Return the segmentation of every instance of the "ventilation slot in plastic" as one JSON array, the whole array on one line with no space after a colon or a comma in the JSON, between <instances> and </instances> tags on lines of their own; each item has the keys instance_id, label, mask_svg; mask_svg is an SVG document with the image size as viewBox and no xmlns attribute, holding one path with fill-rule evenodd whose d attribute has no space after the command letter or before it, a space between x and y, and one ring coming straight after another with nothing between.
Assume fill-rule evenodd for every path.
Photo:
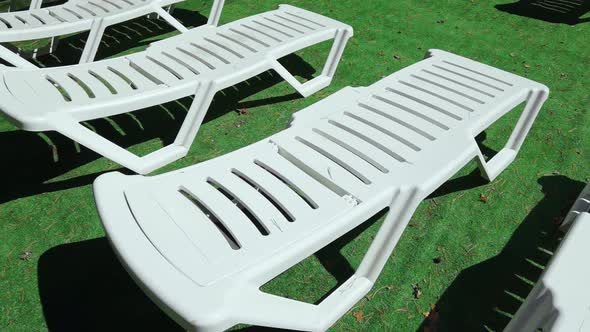
<instances>
[{"instance_id":1,"label":"ventilation slot in plastic","mask_svg":"<svg viewBox=\"0 0 590 332\"><path fill-rule=\"evenodd\" d=\"M309 166L302 162L293 155L286 150L279 146L278 154L291 164L328 189L333 192L337 195L342 197L346 196L350 194L335 183L331 180L325 177Z\"/></svg>"},{"instance_id":2,"label":"ventilation slot in plastic","mask_svg":"<svg viewBox=\"0 0 590 332\"><path fill-rule=\"evenodd\" d=\"M292 37L294 36L287 33L277 29L273 27L258 21L254 20L253 22L267 29L272 30L276 32L281 34L290 38L294 38Z\"/></svg>"},{"instance_id":3,"label":"ventilation slot in plastic","mask_svg":"<svg viewBox=\"0 0 590 332\"><path fill-rule=\"evenodd\" d=\"M129 66L142 76L143 76L150 81L157 85L163 85L164 83L156 77L147 71L136 64L130 60L129 65Z\"/></svg>"},{"instance_id":4,"label":"ventilation slot in plastic","mask_svg":"<svg viewBox=\"0 0 590 332\"><path fill-rule=\"evenodd\" d=\"M402 81L400 81L401 84L406 85L406 86L411 88L422 92L428 94L437 98L445 101L454 105L470 112L474 112L475 111L471 108L467 106L448 98L440 95L429 90L422 88L410 83Z\"/></svg>"},{"instance_id":5,"label":"ventilation slot in plastic","mask_svg":"<svg viewBox=\"0 0 590 332\"><path fill-rule=\"evenodd\" d=\"M154 63L158 66L164 69L177 78L177 79L182 80L183 80L183 77L177 72L167 65L156 59L150 56L146 56L147 59Z\"/></svg>"},{"instance_id":6,"label":"ventilation slot in plastic","mask_svg":"<svg viewBox=\"0 0 590 332\"><path fill-rule=\"evenodd\" d=\"M421 148L404 138L380 126L354 114L349 112L344 112L344 115L354 120L381 132L399 142L405 145L411 149L415 151L421 151Z\"/></svg>"},{"instance_id":7,"label":"ventilation slot in plastic","mask_svg":"<svg viewBox=\"0 0 590 332\"><path fill-rule=\"evenodd\" d=\"M217 33L217 35L246 49L254 53L255 53L259 52L255 49L246 44L239 41L229 36L219 33ZM237 52L236 53L237 55Z\"/></svg>"},{"instance_id":8,"label":"ventilation slot in plastic","mask_svg":"<svg viewBox=\"0 0 590 332\"><path fill-rule=\"evenodd\" d=\"M242 26L248 29L265 36L278 42L282 42L283 41L267 33L257 29L244 24L242 24Z\"/></svg>"},{"instance_id":9,"label":"ventilation slot in plastic","mask_svg":"<svg viewBox=\"0 0 590 332\"><path fill-rule=\"evenodd\" d=\"M12 28L12 26L6 19L0 17L0 21L6 25L8 29Z\"/></svg>"},{"instance_id":10,"label":"ventilation slot in plastic","mask_svg":"<svg viewBox=\"0 0 590 332\"><path fill-rule=\"evenodd\" d=\"M216 41L212 40L208 38L204 38L204 40L228 52L241 59L245 58L244 57L244 56L230 48L230 47L224 45Z\"/></svg>"},{"instance_id":11,"label":"ventilation slot in plastic","mask_svg":"<svg viewBox=\"0 0 590 332\"><path fill-rule=\"evenodd\" d=\"M480 104L485 104L485 102L481 100L461 92L451 88L445 85L437 83L417 75L412 74L411 76L414 78L427 83L448 91L463 97L471 100Z\"/></svg>"},{"instance_id":12,"label":"ventilation slot in plastic","mask_svg":"<svg viewBox=\"0 0 590 332\"><path fill-rule=\"evenodd\" d=\"M182 60L166 52L162 52L163 55L169 58L174 61L180 65L184 67L196 75L200 75L199 71L194 68Z\"/></svg>"},{"instance_id":13,"label":"ventilation slot in plastic","mask_svg":"<svg viewBox=\"0 0 590 332\"><path fill-rule=\"evenodd\" d=\"M264 19L270 22L275 24L286 28L299 33L302 34L304 34L304 32L300 30L290 26L269 18L268 17L264 17Z\"/></svg>"},{"instance_id":14,"label":"ventilation slot in plastic","mask_svg":"<svg viewBox=\"0 0 590 332\"><path fill-rule=\"evenodd\" d=\"M296 137L295 139L306 146L320 154L335 163L355 177L362 182L367 185L371 184L371 181L362 174L352 167L333 155L327 151L321 148L309 141L305 139L300 137Z\"/></svg>"},{"instance_id":15,"label":"ventilation slot in plastic","mask_svg":"<svg viewBox=\"0 0 590 332\"><path fill-rule=\"evenodd\" d=\"M473 73L487 78L503 84L511 87L514 85L510 83L499 79L495 77L488 75L472 69L450 62L446 60L443 60L443 62L453 66Z\"/></svg>"},{"instance_id":16,"label":"ventilation slot in plastic","mask_svg":"<svg viewBox=\"0 0 590 332\"><path fill-rule=\"evenodd\" d=\"M77 77L74 75L70 73L68 73L67 76L77 84L78 84L83 91L87 94L90 99L95 98L95 94L94 93L87 84L86 84Z\"/></svg>"},{"instance_id":17,"label":"ventilation slot in plastic","mask_svg":"<svg viewBox=\"0 0 590 332\"><path fill-rule=\"evenodd\" d=\"M459 116L444 109L440 107L420 99L414 96L410 95L398 90L391 88L387 87L386 90L393 93L403 97L411 100L424 106L434 110L440 113L456 120L461 120L463 119Z\"/></svg>"},{"instance_id":18,"label":"ventilation slot in plastic","mask_svg":"<svg viewBox=\"0 0 590 332\"><path fill-rule=\"evenodd\" d=\"M63 23L63 22L67 22L67 21L58 15L54 12L50 10L49 9L48 14L57 20Z\"/></svg>"},{"instance_id":19,"label":"ventilation slot in plastic","mask_svg":"<svg viewBox=\"0 0 590 332\"><path fill-rule=\"evenodd\" d=\"M203 64L210 69L212 69L213 70L217 68L205 60L195 54L192 53L181 48L177 47L177 49L178 51L187 55L193 58L199 62Z\"/></svg>"},{"instance_id":20,"label":"ventilation slot in plastic","mask_svg":"<svg viewBox=\"0 0 590 332\"><path fill-rule=\"evenodd\" d=\"M230 62L226 59L217 54L210 50L194 43L190 43L190 45L212 56L216 58L226 64L230 64Z\"/></svg>"},{"instance_id":21,"label":"ventilation slot in plastic","mask_svg":"<svg viewBox=\"0 0 590 332\"><path fill-rule=\"evenodd\" d=\"M280 15L276 14L274 14L274 16L283 20L302 27L306 28L310 30L316 30L316 28L313 28L309 26L296 21L290 19Z\"/></svg>"},{"instance_id":22,"label":"ventilation slot in plastic","mask_svg":"<svg viewBox=\"0 0 590 332\"><path fill-rule=\"evenodd\" d=\"M178 190L180 194L181 194L196 206L213 224L220 232L227 241L230 247L235 250L240 250L241 246L237 239L224 224L214 213L210 210L196 197L192 196L186 189L182 188Z\"/></svg>"},{"instance_id":23,"label":"ventilation slot in plastic","mask_svg":"<svg viewBox=\"0 0 590 332\"><path fill-rule=\"evenodd\" d=\"M56 81L52 78L48 76L45 76L46 80L55 87L57 91L61 94L63 98L66 102L70 102L72 101L71 97L65 89Z\"/></svg>"},{"instance_id":24,"label":"ventilation slot in plastic","mask_svg":"<svg viewBox=\"0 0 590 332\"><path fill-rule=\"evenodd\" d=\"M286 14L299 19L306 21L310 23L315 24L321 27L326 27L326 26L322 24L304 17L294 14L287 12L286 13Z\"/></svg>"},{"instance_id":25,"label":"ventilation slot in plastic","mask_svg":"<svg viewBox=\"0 0 590 332\"><path fill-rule=\"evenodd\" d=\"M109 66L107 69L119 77L129 85L133 90L137 90L138 89L134 82L117 70Z\"/></svg>"},{"instance_id":26,"label":"ventilation slot in plastic","mask_svg":"<svg viewBox=\"0 0 590 332\"><path fill-rule=\"evenodd\" d=\"M93 2L88 2L88 4L100 9L106 13L109 13L109 11L104 7Z\"/></svg>"},{"instance_id":27,"label":"ventilation slot in plastic","mask_svg":"<svg viewBox=\"0 0 590 332\"><path fill-rule=\"evenodd\" d=\"M257 229L261 235L265 236L269 235L269 231L259 218L253 213L251 209L242 202L237 196L230 192L227 188L223 186L213 179L209 178L206 182L221 193L240 209L240 210L252 223Z\"/></svg>"},{"instance_id":28,"label":"ventilation slot in plastic","mask_svg":"<svg viewBox=\"0 0 590 332\"><path fill-rule=\"evenodd\" d=\"M436 140L436 138L428 133L406 122L395 117L390 114L380 110L368 105L359 102L358 106L379 115L384 117L396 123L405 127L410 130L411 130L420 135L432 141Z\"/></svg>"},{"instance_id":29,"label":"ventilation slot in plastic","mask_svg":"<svg viewBox=\"0 0 590 332\"><path fill-rule=\"evenodd\" d=\"M74 11L66 7L62 7L64 11L66 11L71 14L78 18L79 19L83 19L83 17L81 15Z\"/></svg>"},{"instance_id":30,"label":"ventilation slot in plastic","mask_svg":"<svg viewBox=\"0 0 590 332\"><path fill-rule=\"evenodd\" d=\"M42 24L46 24L46 23L41 17L36 14L32 13L30 13L30 16L34 18Z\"/></svg>"},{"instance_id":31,"label":"ventilation slot in plastic","mask_svg":"<svg viewBox=\"0 0 590 332\"><path fill-rule=\"evenodd\" d=\"M119 5L112 1L106 0L101 0L104 1L106 3L107 3L120 10L121 9L123 8Z\"/></svg>"},{"instance_id":32,"label":"ventilation slot in plastic","mask_svg":"<svg viewBox=\"0 0 590 332\"><path fill-rule=\"evenodd\" d=\"M81 4L76 4L76 8L77 7L88 13L93 16L97 16L97 14L89 9L80 5Z\"/></svg>"},{"instance_id":33,"label":"ventilation slot in plastic","mask_svg":"<svg viewBox=\"0 0 590 332\"><path fill-rule=\"evenodd\" d=\"M251 179L247 176L238 170L232 168L231 173L233 174L246 183L252 187L270 202L289 222L295 222L295 219L287 209L281 205L281 203L273 198L268 191L256 183Z\"/></svg>"},{"instance_id":34,"label":"ventilation slot in plastic","mask_svg":"<svg viewBox=\"0 0 590 332\"><path fill-rule=\"evenodd\" d=\"M390 171L382 165L371 158L359 150L331 135L326 133L319 129L315 128L312 131L317 134L338 145L347 150L366 162L374 167L383 173L387 173Z\"/></svg>"},{"instance_id":35,"label":"ventilation slot in plastic","mask_svg":"<svg viewBox=\"0 0 590 332\"><path fill-rule=\"evenodd\" d=\"M291 182L278 172L273 169L264 163L258 160L254 160L254 164L258 166L282 182L294 192L313 209L317 209L318 205L305 193L301 189Z\"/></svg>"},{"instance_id":36,"label":"ventilation slot in plastic","mask_svg":"<svg viewBox=\"0 0 590 332\"><path fill-rule=\"evenodd\" d=\"M349 133L350 134L355 136L367 142L372 145L381 150L396 160L400 162L406 162L407 160L398 154L376 141L361 133L338 122L329 119L328 123Z\"/></svg>"},{"instance_id":37,"label":"ventilation slot in plastic","mask_svg":"<svg viewBox=\"0 0 590 332\"><path fill-rule=\"evenodd\" d=\"M261 45L266 47L270 47L270 45L264 42L259 39L240 31L232 28L229 29L229 30L243 37L251 40Z\"/></svg>"},{"instance_id":38,"label":"ventilation slot in plastic","mask_svg":"<svg viewBox=\"0 0 590 332\"><path fill-rule=\"evenodd\" d=\"M444 80L451 82L455 84L479 93L487 96L493 98L496 96L487 92L476 88L470 85L460 82L431 71L429 70L423 69L422 71L426 73Z\"/></svg>"},{"instance_id":39,"label":"ventilation slot in plastic","mask_svg":"<svg viewBox=\"0 0 590 332\"><path fill-rule=\"evenodd\" d=\"M450 128L440 122L425 115L410 108L397 103L389 99L378 95L374 95L373 98L380 101L395 107L406 112L411 114L432 124L440 128L445 130L449 130Z\"/></svg>"},{"instance_id":40,"label":"ventilation slot in plastic","mask_svg":"<svg viewBox=\"0 0 590 332\"><path fill-rule=\"evenodd\" d=\"M490 84L474 78L460 73L450 69L438 65L434 65L432 66L439 69L450 73L461 77L478 83L496 90L503 92L505 90Z\"/></svg>"},{"instance_id":41,"label":"ventilation slot in plastic","mask_svg":"<svg viewBox=\"0 0 590 332\"><path fill-rule=\"evenodd\" d=\"M96 73L91 70L89 70L88 73L99 81L114 95L118 93L116 89L105 79Z\"/></svg>"}]
</instances>

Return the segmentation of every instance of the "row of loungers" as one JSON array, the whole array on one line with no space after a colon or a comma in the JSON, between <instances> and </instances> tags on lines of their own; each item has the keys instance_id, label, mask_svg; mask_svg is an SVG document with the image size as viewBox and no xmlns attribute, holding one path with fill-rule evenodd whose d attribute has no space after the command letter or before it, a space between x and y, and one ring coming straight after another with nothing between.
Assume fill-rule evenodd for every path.
<instances>
[{"instance_id":1,"label":"row of loungers","mask_svg":"<svg viewBox=\"0 0 590 332\"><path fill-rule=\"evenodd\" d=\"M548 94L548 88L531 80L440 50L430 50L425 59L366 87L346 88L295 114L289 128L268 138L234 152L197 165L153 177L112 173L98 177L94 186L96 202L107 236L125 268L154 302L186 329L202 331L220 331L240 323L298 330L323 331L331 326L371 289L419 203L474 158L478 162L483 176L492 181L514 160ZM79 65L41 69L1 46L0 57L14 67L1 66L0 111L20 128L31 131L55 130L139 174L146 174L186 155L216 92L273 69L304 97L330 85L347 42L353 33L350 26L294 6L282 5L279 9L217 26L224 1L215 0L208 25L188 30L164 9L180 0L72 0L63 5L40 9L36 2L29 11L0 14L0 42L45 38L91 30ZM356 273L317 306L261 292L261 286L386 208L389 212ZM189 96L195 97L173 144L140 158L85 127L83 121L126 113ZM108 60L92 62L105 27L154 12L183 33L150 45L146 51ZM278 61L280 57L327 40L335 40L320 76L302 84ZM474 137L523 102L527 104L505 147L489 161L483 156ZM524 319L518 318L510 328L520 332ZM545 299L545 287L530 296ZM552 272L546 273L549 283L555 282ZM533 317L525 308L519 317ZM586 227L578 220L571 229Z\"/></svg>"}]
</instances>

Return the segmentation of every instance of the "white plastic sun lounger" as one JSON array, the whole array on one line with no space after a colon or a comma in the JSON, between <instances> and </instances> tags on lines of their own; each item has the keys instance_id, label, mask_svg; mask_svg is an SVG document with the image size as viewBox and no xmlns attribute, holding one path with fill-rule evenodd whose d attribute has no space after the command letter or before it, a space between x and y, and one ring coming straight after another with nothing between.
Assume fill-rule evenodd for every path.
<instances>
[{"instance_id":1,"label":"white plastic sun lounger","mask_svg":"<svg viewBox=\"0 0 590 332\"><path fill-rule=\"evenodd\" d=\"M0 43L33 40L54 37L86 31L90 31L79 63L93 62L104 32L107 27L153 13L158 15L176 29L184 33L188 29L162 8L173 5L183 0L71 0L64 4L36 10L0 13ZM33 65L5 47L0 45L0 58L18 67L29 67ZM209 17L208 25L217 25L222 11L224 0L215 0Z\"/></svg>"},{"instance_id":2,"label":"white plastic sun lounger","mask_svg":"<svg viewBox=\"0 0 590 332\"><path fill-rule=\"evenodd\" d=\"M0 110L20 128L31 131L55 130L94 151L138 173L144 174L186 155L214 96L217 92L268 70L273 69L302 95L306 97L330 84L348 39L352 34L352 27L323 16L291 6L282 5L279 9L239 20L219 27L204 26L153 44L145 51L122 57L85 64L45 69L5 69L0 75L4 83L0 88ZM140 157L111 142L84 126L79 122L129 112L195 95L194 100L173 144L169 145L146 156ZM330 39L335 40L322 73L315 78L302 84L279 63L278 59L299 50Z\"/></svg>"},{"instance_id":3,"label":"white plastic sun lounger","mask_svg":"<svg viewBox=\"0 0 590 332\"><path fill-rule=\"evenodd\" d=\"M157 304L188 330L218 331L240 323L289 329L321 331L327 329L371 289L416 208L422 200L474 158L480 161L482 171L491 181L513 161L549 91L545 86L503 71L443 51L433 50L427 59L404 69L367 88L346 88L296 114L290 128L252 145L218 158L190 167L154 177L133 176L111 173L99 177L94 184L96 203L108 237L126 269ZM259 290L262 285L386 208L389 213L355 274L317 306L265 293ZM484 160L474 137L524 100L528 103L506 147L488 162Z\"/></svg>"},{"instance_id":4,"label":"white plastic sun lounger","mask_svg":"<svg viewBox=\"0 0 590 332\"><path fill-rule=\"evenodd\" d=\"M588 184L566 217L562 225L562 229L567 232L543 274L506 328L504 332L520 332L545 331L564 332L575 331L586 332L590 331L590 287L588 287L588 278L590 271L587 262L587 256L590 248L588 244L590 237L590 184Z\"/></svg>"}]
</instances>

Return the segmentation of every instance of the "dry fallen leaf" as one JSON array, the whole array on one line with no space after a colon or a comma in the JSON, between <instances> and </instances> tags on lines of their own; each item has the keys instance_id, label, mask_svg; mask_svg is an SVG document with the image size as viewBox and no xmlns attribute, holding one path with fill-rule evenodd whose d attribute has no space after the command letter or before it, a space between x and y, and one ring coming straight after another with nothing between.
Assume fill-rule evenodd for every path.
<instances>
[{"instance_id":1,"label":"dry fallen leaf","mask_svg":"<svg viewBox=\"0 0 590 332\"><path fill-rule=\"evenodd\" d=\"M419 299L422 295L422 290L419 284L413 284L412 287L413 291L413 295L415 299Z\"/></svg>"},{"instance_id":2,"label":"dry fallen leaf","mask_svg":"<svg viewBox=\"0 0 590 332\"><path fill-rule=\"evenodd\" d=\"M489 202L488 201L488 197L485 194L481 193L479 198L480 202L485 203Z\"/></svg>"},{"instance_id":3,"label":"dry fallen leaf","mask_svg":"<svg viewBox=\"0 0 590 332\"><path fill-rule=\"evenodd\" d=\"M21 260L28 261L32 258L32 251L28 250L19 255L19 257Z\"/></svg>"},{"instance_id":4,"label":"dry fallen leaf","mask_svg":"<svg viewBox=\"0 0 590 332\"><path fill-rule=\"evenodd\" d=\"M364 315L363 311L359 311L361 310L357 311L352 315L355 317L355 318L357 322L361 322L363 320L364 316Z\"/></svg>"},{"instance_id":5,"label":"dry fallen leaf","mask_svg":"<svg viewBox=\"0 0 590 332\"><path fill-rule=\"evenodd\" d=\"M396 54L395 56L394 54L394 59L399 60L403 59L402 58L401 56Z\"/></svg>"},{"instance_id":6,"label":"dry fallen leaf","mask_svg":"<svg viewBox=\"0 0 590 332\"><path fill-rule=\"evenodd\" d=\"M529 64L524 64L524 68L528 68L527 69L531 67Z\"/></svg>"},{"instance_id":7,"label":"dry fallen leaf","mask_svg":"<svg viewBox=\"0 0 590 332\"><path fill-rule=\"evenodd\" d=\"M248 115L250 113L248 109L243 108L238 110L239 115Z\"/></svg>"}]
</instances>

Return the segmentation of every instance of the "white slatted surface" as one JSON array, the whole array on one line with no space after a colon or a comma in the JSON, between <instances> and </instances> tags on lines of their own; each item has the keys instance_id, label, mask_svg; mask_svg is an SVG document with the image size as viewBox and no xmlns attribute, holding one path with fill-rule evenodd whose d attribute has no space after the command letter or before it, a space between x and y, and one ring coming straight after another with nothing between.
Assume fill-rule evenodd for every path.
<instances>
[{"instance_id":1,"label":"white slatted surface","mask_svg":"<svg viewBox=\"0 0 590 332\"><path fill-rule=\"evenodd\" d=\"M409 219L412 208L479 153L474 136L523 100L541 101L525 111L526 119L537 113L546 96L547 89L538 83L441 51L432 51L432 57L402 70L367 88L347 88L296 114L292 127L267 139L224 156L181 170L154 177L127 177L113 173L99 178L95 185L97 201L104 226L116 250L129 270L160 305L176 313L178 321L187 327L219 330L240 322L293 329L324 330L368 291L374 279L361 263L360 272L317 307L255 293L262 284L364 221L374 213L389 206L394 210L383 226L389 230L374 240L391 248L375 251L387 258ZM136 212L161 206L163 198L168 210L184 211L163 219L155 212L140 218ZM511 160L501 165L489 160L486 167L497 175ZM149 201L129 200L136 193L155 193ZM195 256L204 255L205 260L186 261L186 253L189 249ZM522 122L518 126L521 136L527 135ZM161 227L148 229L144 223ZM222 304L216 302L217 298L226 299ZM376 271L383 267L376 263ZM246 307L253 309L244 313Z\"/></svg>"}]
</instances>

